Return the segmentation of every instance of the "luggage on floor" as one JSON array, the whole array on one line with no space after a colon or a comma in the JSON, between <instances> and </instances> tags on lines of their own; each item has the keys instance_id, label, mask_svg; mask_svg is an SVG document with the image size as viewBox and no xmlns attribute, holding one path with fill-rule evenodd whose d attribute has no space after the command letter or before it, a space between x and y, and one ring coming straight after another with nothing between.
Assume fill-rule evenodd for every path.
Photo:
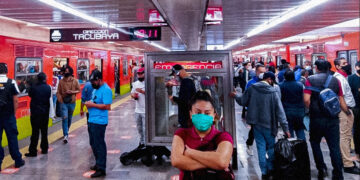
<instances>
[{"instance_id":1,"label":"luggage on floor","mask_svg":"<svg viewBox=\"0 0 360 180\"><path fill-rule=\"evenodd\" d=\"M274 172L275 179L280 180L311 180L310 167L310 162L308 150L306 141L292 138L288 139L284 138L279 140L275 145L275 149Z\"/></svg>"}]
</instances>

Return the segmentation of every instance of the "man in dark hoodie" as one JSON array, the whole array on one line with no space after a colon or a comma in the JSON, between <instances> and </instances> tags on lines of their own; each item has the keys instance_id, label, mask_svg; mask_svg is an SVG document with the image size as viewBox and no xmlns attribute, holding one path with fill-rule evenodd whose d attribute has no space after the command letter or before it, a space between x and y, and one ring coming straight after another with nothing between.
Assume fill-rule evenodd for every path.
<instances>
[{"instance_id":1,"label":"man in dark hoodie","mask_svg":"<svg viewBox=\"0 0 360 180\"><path fill-rule=\"evenodd\" d=\"M178 107L178 121L182 129L183 128L187 128L189 123L190 118L189 111L189 107L188 105L189 101L196 92L196 90L194 82L190 75L186 71L181 65L177 64L172 67L172 73L169 75L172 76L179 77L181 81L180 84L179 96L177 97L169 95L169 99L174 102L177 103ZM174 86L171 81L166 84L166 86Z\"/></svg>"},{"instance_id":2,"label":"man in dark hoodie","mask_svg":"<svg viewBox=\"0 0 360 180\"><path fill-rule=\"evenodd\" d=\"M48 154L48 142L47 135L49 118L50 102L51 92L51 88L46 82L46 77L45 73L41 72L37 76L38 82L29 89L29 95L31 99L30 106L31 115L30 119L32 128L32 133L30 141L29 152L24 155L28 157L33 157L37 156L37 147L39 135L39 131L41 131L41 146L40 144L42 154Z\"/></svg>"},{"instance_id":3,"label":"man in dark hoodie","mask_svg":"<svg viewBox=\"0 0 360 180\"><path fill-rule=\"evenodd\" d=\"M246 121L253 127L254 131L254 135L257 146L258 155L259 163L262 174L262 178L265 179L269 178L273 172L274 148L275 142L275 138L278 130L277 125L279 120L283 130L289 138L290 137L290 133L288 129L288 124L284 110L281 103L281 100L276 90L273 86L275 81L275 77L274 73L270 72L266 72L263 77L263 80L252 85L242 96L232 93L231 96L235 96L236 101L240 104L248 107L248 112ZM269 156L266 159L266 153Z\"/></svg>"}]
</instances>

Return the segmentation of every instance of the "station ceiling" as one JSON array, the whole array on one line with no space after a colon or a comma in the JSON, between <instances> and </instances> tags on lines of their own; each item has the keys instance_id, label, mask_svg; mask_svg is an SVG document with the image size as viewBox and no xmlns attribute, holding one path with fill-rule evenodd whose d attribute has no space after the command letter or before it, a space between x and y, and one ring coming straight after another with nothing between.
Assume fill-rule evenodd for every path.
<instances>
[{"instance_id":1,"label":"station ceiling","mask_svg":"<svg viewBox=\"0 0 360 180\"><path fill-rule=\"evenodd\" d=\"M172 50L205 50L208 45L226 45L236 39L243 37L254 28L292 8L299 6L309 0L190 0L57 0L57 1L105 22L116 24L117 27L153 26L149 22L149 10L153 9L157 9L163 16L168 25L162 27L162 40L155 43ZM254 46L271 42L325 27L331 25L354 19L360 16L360 0L328 0L328 1L268 30L264 31L257 35L245 39L241 42L228 49L239 50L244 49ZM100 26L53 7L47 5L37 0L0 0L0 16L6 17L36 24L42 26L52 28L83 28L98 27ZM205 25L204 22L207 7L223 7L223 21L217 25ZM146 51L153 51L157 48L150 48L146 43L125 41L127 42L120 42L119 46L128 46L137 47Z\"/></svg>"}]
</instances>

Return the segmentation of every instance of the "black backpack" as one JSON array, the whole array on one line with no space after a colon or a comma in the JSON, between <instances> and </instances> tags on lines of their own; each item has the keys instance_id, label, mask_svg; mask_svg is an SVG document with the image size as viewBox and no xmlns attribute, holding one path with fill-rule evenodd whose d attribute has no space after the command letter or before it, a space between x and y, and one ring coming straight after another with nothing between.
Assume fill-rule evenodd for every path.
<instances>
[{"instance_id":1,"label":"black backpack","mask_svg":"<svg viewBox=\"0 0 360 180\"><path fill-rule=\"evenodd\" d=\"M6 107L10 102L10 98L9 97L10 91L12 80L10 79L8 79L6 83L0 83L0 109L2 109Z\"/></svg>"}]
</instances>

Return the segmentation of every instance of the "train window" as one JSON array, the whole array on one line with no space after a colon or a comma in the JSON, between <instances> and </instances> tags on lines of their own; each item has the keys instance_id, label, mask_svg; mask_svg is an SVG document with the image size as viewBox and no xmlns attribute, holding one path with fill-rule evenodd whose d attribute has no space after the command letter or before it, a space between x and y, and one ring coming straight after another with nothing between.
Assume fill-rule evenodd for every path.
<instances>
[{"instance_id":1,"label":"train window","mask_svg":"<svg viewBox=\"0 0 360 180\"><path fill-rule=\"evenodd\" d=\"M347 51L339 51L337 52L338 58L344 58L348 60L347 53Z\"/></svg>"},{"instance_id":2,"label":"train window","mask_svg":"<svg viewBox=\"0 0 360 180\"><path fill-rule=\"evenodd\" d=\"M68 64L68 58L53 58L54 64L54 68L56 68L60 70L60 69Z\"/></svg>"},{"instance_id":3,"label":"train window","mask_svg":"<svg viewBox=\"0 0 360 180\"><path fill-rule=\"evenodd\" d=\"M355 73L356 73L355 65L358 60L357 51L355 50L351 50L353 51L349 51L349 53L350 59L349 57L350 63L348 64L351 64L352 70L353 75Z\"/></svg>"},{"instance_id":4,"label":"train window","mask_svg":"<svg viewBox=\"0 0 360 180\"><path fill-rule=\"evenodd\" d=\"M126 76L128 75L128 60L126 56L125 56L123 60L123 75Z\"/></svg>"},{"instance_id":5,"label":"train window","mask_svg":"<svg viewBox=\"0 0 360 180\"><path fill-rule=\"evenodd\" d=\"M29 89L32 84L36 83L36 77L39 72L42 72L42 59L40 58L16 58L15 61L15 79L19 89L20 93L20 95L25 95L27 94Z\"/></svg>"},{"instance_id":6,"label":"train window","mask_svg":"<svg viewBox=\"0 0 360 180\"><path fill-rule=\"evenodd\" d=\"M297 54L295 55L296 61L296 65L303 66L304 59L304 55L302 54Z\"/></svg>"},{"instance_id":7,"label":"train window","mask_svg":"<svg viewBox=\"0 0 360 180\"><path fill-rule=\"evenodd\" d=\"M276 56L276 63L278 67L281 63L281 58L283 57L279 56Z\"/></svg>"},{"instance_id":8,"label":"train window","mask_svg":"<svg viewBox=\"0 0 360 180\"><path fill-rule=\"evenodd\" d=\"M83 83L87 83L85 82L89 80L89 60L87 59L78 59L77 64L77 77L80 84Z\"/></svg>"},{"instance_id":9,"label":"train window","mask_svg":"<svg viewBox=\"0 0 360 180\"><path fill-rule=\"evenodd\" d=\"M103 66L103 62L102 61L104 60L100 59L95 59L95 69L100 70L98 71L102 72Z\"/></svg>"}]
</instances>

